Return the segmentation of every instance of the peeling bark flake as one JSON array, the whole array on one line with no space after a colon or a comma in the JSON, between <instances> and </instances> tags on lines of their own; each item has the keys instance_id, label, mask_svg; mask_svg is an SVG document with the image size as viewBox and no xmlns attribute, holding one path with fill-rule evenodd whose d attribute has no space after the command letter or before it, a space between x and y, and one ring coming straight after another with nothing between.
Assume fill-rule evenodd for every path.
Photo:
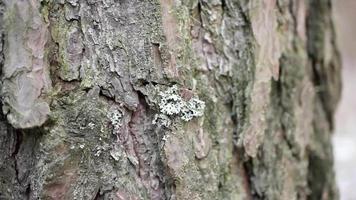
<instances>
[{"instance_id":1,"label":"peeling bark flake","mask_svg":"<svg viewBox=\"0 0 356 200\"><path fill-rule=\"evenodd\" d=\"M48 35L47 25L44 21L39 11L40 1L8 1L5 16L5 35L6 33L4 52L5 61L3 69L3 75L2 79L3 83L3 110L7 115L8 121L16 128L28 128L40 126L45 122L50 111L49 105L44 100L41 95L51 87L48 71L48 64L45 55L45 45L47 41Z\"/></svg>"}]
</instances>

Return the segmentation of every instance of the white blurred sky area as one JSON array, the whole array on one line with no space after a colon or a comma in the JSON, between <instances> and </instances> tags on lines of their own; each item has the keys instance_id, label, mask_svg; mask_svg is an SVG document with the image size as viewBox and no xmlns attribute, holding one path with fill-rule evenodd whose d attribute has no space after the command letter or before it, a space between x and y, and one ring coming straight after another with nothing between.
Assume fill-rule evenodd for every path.
<instances>
[{"instance_id":1,"label":"white blurred sky area","mask_svg":"<svg viewBox=\"0 0 356 200\"><path fill-rule=\"evenodd\" d=\"M356 0L333 0L333 12L339 48L342 56L343 67L342 72L343 84L342 97L337 110L335 118L336 126L333 137L335 165L336 176L340 194L340 200L356 200L356 37Z\"/></svg>"}]
</instances>

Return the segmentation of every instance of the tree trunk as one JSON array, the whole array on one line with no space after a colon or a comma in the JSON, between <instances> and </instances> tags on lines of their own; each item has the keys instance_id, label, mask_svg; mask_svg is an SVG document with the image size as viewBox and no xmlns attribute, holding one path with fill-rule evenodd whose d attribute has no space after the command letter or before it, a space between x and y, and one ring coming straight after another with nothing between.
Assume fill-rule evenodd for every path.
<instances>
[{"instance_id":1,"label":"tree trunk","mask_svg":"<svg viewBox=\"0 0 356 200\"><path fill-rule=\"evenodd\" d=\"M337 199L337 191L334 180L332 149L330 142L334 110L340 95L340 66L331 16L331 4L330 0L108 0L2 0L0 4L0 41L1 91L3 112L0 122L0 199L112 199L116 200L137 199L218 199Z\"/></svg>"}]
</instances>

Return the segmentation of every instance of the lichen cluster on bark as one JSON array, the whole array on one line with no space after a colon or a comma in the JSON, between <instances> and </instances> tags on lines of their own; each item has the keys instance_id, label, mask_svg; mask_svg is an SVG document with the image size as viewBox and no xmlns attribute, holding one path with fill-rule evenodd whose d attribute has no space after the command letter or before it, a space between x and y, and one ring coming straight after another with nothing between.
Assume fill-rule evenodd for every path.
<instances>
[{"instance_id":1,"label":"lichen cluster on bark","mask_svg":"<svg viewBox=\"0 0 356 200\"><path fill-rule=\"evenodd\" d=\"M192 199L337 199L337 191L334 180L332 149L330 141L333 122L333 114L340 95L340 65L331 15L331 0L61 0L2 0L0 4L0 51L2 112L0 122L0 199Z\"/></svg>"}]
</instances>

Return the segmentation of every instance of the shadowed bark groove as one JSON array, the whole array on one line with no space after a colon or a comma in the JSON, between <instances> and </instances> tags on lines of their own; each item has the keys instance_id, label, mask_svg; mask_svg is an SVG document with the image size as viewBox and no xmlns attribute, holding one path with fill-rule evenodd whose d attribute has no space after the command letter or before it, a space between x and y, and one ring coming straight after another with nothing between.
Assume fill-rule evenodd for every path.
<instances>
[{"instance_id":1,"label":"shadowed bark groove","mask_svg":"<svg viewBox=\"0 0 356 200\"><path fill-rule=\"evenodd\" d=\"M307 1L291 0L118 0L61 0L25 1L0 1L0 58L3 111L0 120L0 199L133 199L190 199L338 199L337 191L334 180L332 151L330 141L333 124L332 117L340 95L340 64L332 21L330 0Z\"/></svg>"}]
</instances>

